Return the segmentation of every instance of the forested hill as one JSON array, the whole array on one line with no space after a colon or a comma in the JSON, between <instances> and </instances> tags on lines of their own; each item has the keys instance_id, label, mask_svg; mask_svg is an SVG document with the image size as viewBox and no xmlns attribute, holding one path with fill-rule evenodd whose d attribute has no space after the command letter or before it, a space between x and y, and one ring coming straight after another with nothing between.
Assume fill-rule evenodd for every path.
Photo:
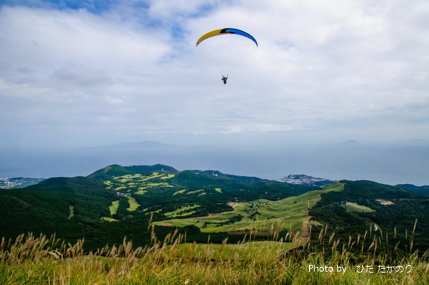
<instances>
[{"instance_id":1,"label":"forested hill","mask_svg":"<svg viewBox=\"0 0 429 285\"><path fill-rule=\"evenodd\" d=\"M139 174L147 172L151 172L158 171L175 173L179 171L173 168L174 167L158 164L151 166L142 165L140 166L122 166L114 164L116 165L111 165L97 171L89 175L88 178L102 179L109 179L116 176L116 177L124 175L133 174Z\"/></svg>"},{"instance_id":2,"label":"forested hill","mask_svg":"<svg viewBox=\"0 0 429 285\"><path fill-rule=\"evenodd\" d=\"M257 177L240 176L236 175L225 174L220 172L221 171L211 170L202 171L200 170L187 170L192 173L204 176L213 176L221 178L227 178L234 179L246 182L258 182L263 180L265 180Z\"/></svg>"},{"instance_id":3,"label":"forested hill","mask_svg":"<svg viewBox=\"0 0 429 285\"><path fill-rule=\"evenodd\" d=\"M310 210L309 215L313 216L312 220L327 226L330 233L335 232L335 237L343 237L345 241L351 236L381 229L386 239L386 233L389 239L394 239L401 242L399 246L403 247L410 244L410 239L413 238L415 248L428 249L429 245L429 201L427 197L396 186L385 185L369 181L341 181L344 185L344 190L339 192L330 192L322 195L320 201ZM314 233L319 233L320 228L315 227Z\"/></svg>"},{"instance_id":4,"label":"forested hill","mask_svg":"<svg viewBox=\"0 0 429 285\"><path fill-rule=\"evenodd\" d=\"M396 186L422 195L429 196L429 185L420 186L416 186L411 184L398 184Z\"/></svg>"},{"instance_id":5,"label":"forested hill","mask_svg":"<svg viewBox=\"0 0 429 285\"><path fill-rule=\"evenodd\" d=\"M145 245L150 239L149 219L156 224L155 231L158 237L162 238L175 229L171 227L173 223L188 233L188 240L207 241L208 234L200 231L205 228L201 219L205 218L205 223L212 230L211 241L221 242L229 235L215 230L224 226L233 227L248 220L263 222L271 223L275 219L286 219L279 213L287 206L289 217L292 213L301 211L300 221L305 219L307 207L311 205L310 215L315 227L328 225L329 231L336 231L336 235L347 237L352 233L363 233L375 224L380 228L392 235L396 227L398 238L406 239L408 233L413 232L414 222L418 219L415 241L415 246L423 246L429 244L426 238L429 234L429 203L427 197L414 193L410 190L368 181L344 181L344 191L336 185L339 190L323 194L318 202L319 192L307 193L314 190L321 191L319 187L304 185L296 185L253 177L225 174L214 170L203 171L197 170L179 171L169 166L159 164L151 166L130 166L110 165L85 177L75 177L71 178L59 177L47 179L36 185L21 189L7 190L0 190L0 237L13 238L22 233L32 232L37 235L41 233L48 235L54 234L69 241L84 237L86 248L93 249L102 247L106 244L120 244L126 235L136 245ZM228 242L234 242L245 237L243 233L228 237ZM314 196L315 201L309 203L308 196ZM185 219L192 219L192 223L185 223ZM295 199L284 199L289 197L298 197ZM221 221L218 217L224 217Z\"/></svg>"},{"instance_id":6,"label":"forested hill","mask_svg":"<svg viewBox=\"0 0 429 285\"><path fill-rule=\"evenodd\" d=\"M35 185L27 187L27 189L51 189L68 187L77 190L86 190L105 189L104 184L99 180L91 178L79 176L71 178L64 177L60 177L50 178L43 181Z\"/></svg>"},{"instance_id":7,"label":"forested hill","mask_svg":"<svg viewBox=\"0 0 429 285\"><path fill-rule=\"evenodd\" d=\"M191 171L178 171L172 167L164 165L122 167L118 165L111 165L84 177L67 178L63 177L49 178L36 185L21 189L7 190L0 190L0 237L13 238L22 233L32 232L37 235L41 233L48 235L55 234L70 241L85 237L85 244L90 248L102 247L107 243L120 243L124 236L131 238L136 245L143 245L151 238L148 229L149 218L153 215L153 221L166 219L170 211L185 211L186 217L196 217L233 210L227 203L260 199L276 200L297 195L316 189L315 188L240 176L227 175L217 172L213 175L213 171L196 174ZM189 239L192 232L196 238L207 241L207 235L200 235L200 230L192 226L187 228ZM175 228L157 227L156 232L160 238ZM199 205L196 209L188 211L193 205ZM225 236L220 235L218 240L223 240ZM212 235L211 239L216 241L216 235Z\"/></svg>"}]
</instances>

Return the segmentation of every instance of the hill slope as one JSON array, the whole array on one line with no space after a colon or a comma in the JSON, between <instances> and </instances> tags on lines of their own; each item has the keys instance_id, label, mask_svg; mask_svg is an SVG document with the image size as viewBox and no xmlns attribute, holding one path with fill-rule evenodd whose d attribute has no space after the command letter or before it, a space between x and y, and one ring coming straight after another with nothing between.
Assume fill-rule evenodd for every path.
<instances>
[{"instance_id":1,"label":"hill slope","mask_svg":"<svg viewBox=\"0 0 429 285\"><path fill-rule=\"evenodd\" d=\"M0 236L13 238L22 233L31 232L57 235L69 240L85 238L88 248L97 248L109 243L120 243L125 235L136 245L145 245L151 238L149 220L156 225L155 230L158 237L164 237L176 227L188 232L188 238L198 241L206 241L209 233L213 242L220 242L230 233L228 241L235 242L251 231L267 234L273 229L286 231L301 232L311 216L310 224L314 227L313 235L320 227L328 225L328 231L346 239L351 234L362 234L375 224L391 237L396 230L398 240L406 239L408 234L413 232L414 222L418 219L414 245L421 248L429 246L429 203L427 197L400 188L367 181L344 181L328 185L323 189L306 185L296 185L250 177L232 175L214 171L178 171L172 167L163 165L125 167L112 164L85 177L66 178L62 177L51 178L24 189L0 190ZM344 185L343 191L339 185Z\"/></svg>"},{"instance_id":2,"label":"hill slope","mask_svg":"<svg viewBox=\"0 0 429 285\"><path fill-rule=\"evenodd\" d=\"M384 235L388 234L389 238L396 237L397 241L401 241L401 247L409 244L409 238L413 237L415 247L426 250L429 246L429 200L424 196L406 191L400 187L385 185L369 181L340 181L345 184L343 192L332 192L320 195L322 199L311 209L309 213L315 221L328 226L328 231L332 233L334 230L337 237L343 237L347 240L350 235L362 234L369 230L376 231L381 228ZM416 224L416 229L415 234L412 233ZM320 233L316 230L316 234Z\"/></svg>"},{"instance_id":3,"label":"hill slope","mask_svg":"<svg viewBox=\"0 0 429 285\"><path fill-rule=\"evenodd\" d=\"M136 245L143 245L150 240L150 232L148 226L151 213L154 214L153 221L168 219L168 212L181 213L188 217L202 217L212 213L218 213L233 210L228 203L234 201L249 201L259 199L275 200L304 193L314 189L310 187L288 185L283 183L239 176L221 174L217 176L193 173L189 171L178 172L175 168L163 165L123 167L119 165L111 165L95 172L86 177L67 178L63 177L50 178L38 184L22 189L0 191L0 236L13 238L22 233L31 232L36 234L43 233L49 235L54 233L69 240L85 238L87 247L101 247L108 243L120 243L124 236L131 237ZM199 236L200 229L191 225L185 228L190 239L192 233L196 239L207 239L207 235ZM164 236L173 229L166 227L157 227L157 236ZM219 234L219 242L226 237ZM217 240L213 235L211 240Z\"/></svg>"}]
</instances>

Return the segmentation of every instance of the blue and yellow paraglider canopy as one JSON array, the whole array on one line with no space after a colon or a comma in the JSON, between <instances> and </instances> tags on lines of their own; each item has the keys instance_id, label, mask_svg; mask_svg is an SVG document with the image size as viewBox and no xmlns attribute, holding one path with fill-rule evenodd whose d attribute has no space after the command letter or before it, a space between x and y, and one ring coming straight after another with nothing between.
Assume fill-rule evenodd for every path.
<instances>
[{"instance_id":1,"label":"blue and yellow paraglider canopy","mask_svg":"<svg viewBox=\"0 0 429 285\"><path fill-rule=\"evenodd\" d=\"M203 41L209 38L216 36L232 34L239 35L243 36L250 39L251 40L258 46L258 44L255 38L246 32L243 31L238 29L232 28L226 28L222 29L214 30L205 34L199 38L196 44L196 46L197 46Z\"/></svg>"}]
</instances>

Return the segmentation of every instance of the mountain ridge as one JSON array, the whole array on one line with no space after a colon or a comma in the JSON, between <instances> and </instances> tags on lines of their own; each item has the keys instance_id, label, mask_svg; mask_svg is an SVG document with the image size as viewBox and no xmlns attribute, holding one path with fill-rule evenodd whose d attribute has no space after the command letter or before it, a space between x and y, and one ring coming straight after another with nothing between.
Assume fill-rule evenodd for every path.
<instances>
[{"instance_id":1,"label":"mountain ridge","mask_svg":"<svg viewBox=\"0 0 429 285\"><path fill-rule=\"evenodd\" d=\"M137 247L146 245L151 239L150 224L155 226L154 230L160 239L177 228L188 233L188 241L206 242L209 234L212 241L221 243L227 236L230 243L241 240L256 226L266 232L277 219L283 236L288 232L300 232L304 220L311 216L314 232L329 225L329 231L336 230L336 235L348 238L348 232L376 224L393 237L393 225L405 233L401 235L406 239L406 231L412 232L415 219L419 220L418 228L423 232L416 235L415 246L423 249L427 242L424 236L429 236L429 214L427 197L413 192L410 186L392 186L364 180L332 182L323 189L309 184L291 184L273 180L256 179L252 177L226 174L215 170L188 170L180 171L164 164L124 166L113 164L98 170L85 177L53 177L23 189L0 190L0 235L10 239L27 232L42 233L50 235L55 233L69 241L84 238L87 248L96 249L108 244L120 244L125 236L129 237ZM305 175L296 175L295 179L310 178ZM312 177L319 182L327 182L327 179ZM402 216L407 219L398 219Z\"/></svg>"},{"instance_id":2,"label":"mountain ridge","mask_svg":"<svg viewBox=\"0 0 429 285\"><path fill-rule=\"evenodd\" d=\"M84 177L93 178L105 178L111 176L115 176L142 172L161 171L176 173L186 171L196 174L206 176L210 176L224 178L236 179L249 182L256 182L266 180L278 181L281 182L298 185L308 185L320 187L339 181L325 178L314 177L306 174L290 174L278 179L265 179L254 176L250 176L236 175L223 173L217 170L200 170L196 169L190 170L184 170L180 171L170 166L162 164L148 165L137 165L123 166L116 164L112 164L96 171ZM0 189L13 189L24 188L29 186L36 185L41 182L51 178L12 177L10 178L0 178ZM428 196L429 196L429 185L416 186L416 185L409 183L393 185L398 187ZM50 177L53 178L60 178L58 177Z\"/></svg>"}]
</instances>

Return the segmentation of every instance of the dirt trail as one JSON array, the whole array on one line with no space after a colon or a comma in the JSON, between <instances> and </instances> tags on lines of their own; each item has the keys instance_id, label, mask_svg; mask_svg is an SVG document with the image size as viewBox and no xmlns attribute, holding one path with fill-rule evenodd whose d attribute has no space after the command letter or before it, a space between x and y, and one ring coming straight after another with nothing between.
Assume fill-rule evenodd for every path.
<instances>
[{"instance_id":1,"label":"dirt trail","mask_svg":"<svg viewBox=\"0 0 429 285\"><path fill-rule=\"evenodd\" d=\"M308 216L308 213L309 215L309 210L307 210L306 214L308 217L307 218L303 223L302 230L302 234L301 238L304 239L308 239L309 237L309 229L308 225L310 220L312 217L313 216Z\"/></svg>"},{"instance_id":2,"label":"dirt trail","mask_svg":"<svg viewBox=\"0 0 429 285\"><path fill-rule=\"evenodd\" d=\"M254 234L258 235L269 236L273 236L274 234L274 232L263 232L257 231L259 232L251 231L230 231L226 233L231 234L246 234L251 235L249 234L256 235Z\"/></svg>"},{"instance_id":3,"label":"dirt trail","mask_svg":"<svg viewBox=\"0 0 429 285\"><path fill-rule=\"evenodd\" d=\"M309 214L309 210L306 211L307 219L303 222L301 238L299 239L305 240L309 240L310 237L309 236L310 233L308 225L312 216L308 216ZM342 190L344 190L344 183L342 186ZM319 200L321 200L321 195L319 195Z\"/></svg>"},{"instance_id":4,"label":"dirt trail","mask_svg":"<svg viewBox=\"0 0 429 285\"><path fill-rule=\"evenodd\" d=\"M174 226L173 223L169 222L160 222L155 225L158 226L172 227Z\"/></svg>"}]
</instances>

